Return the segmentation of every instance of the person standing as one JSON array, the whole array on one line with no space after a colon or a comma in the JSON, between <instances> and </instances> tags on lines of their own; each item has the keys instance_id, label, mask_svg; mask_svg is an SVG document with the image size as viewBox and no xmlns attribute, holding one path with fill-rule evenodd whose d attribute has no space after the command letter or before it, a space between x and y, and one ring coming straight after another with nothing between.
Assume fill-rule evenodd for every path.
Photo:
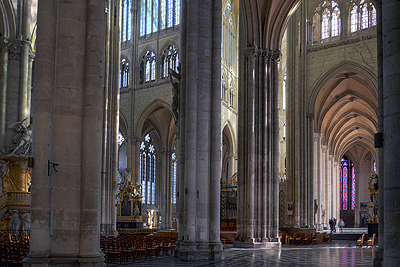
<instances>
[{"instance_id":1,"label":"person standing","mask_svg":"<svg viewBox=\"0 0 400 267\"><path fill-rule=\"evenodd\" d=\"M343 219L340 219L339 224L340 232L343 233L343 228L345 225L345 223Z\"/></svg>"}]
</instances>

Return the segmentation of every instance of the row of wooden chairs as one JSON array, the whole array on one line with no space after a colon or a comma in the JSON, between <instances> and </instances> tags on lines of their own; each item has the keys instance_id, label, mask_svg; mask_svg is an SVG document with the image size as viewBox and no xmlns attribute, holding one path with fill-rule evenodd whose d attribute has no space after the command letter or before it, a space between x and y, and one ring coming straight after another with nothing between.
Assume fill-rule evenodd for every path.
<instances>
[{"instance_id":1,"label":"row of wooden chairs","mask_svg":"<svg viewBox=\"0 0 400 267\"><path fill-rule=\"evenodd\" d=\"M0 236L0 266L22 266L22 260L28 255L29 251L29 236L27 235L18 234L2 233Z\"/></svg>"},{"instance_id":2,"label":"row of wooden chairs","mask_svg":"<svg viewBox=\"0 0 400 267\"><path fill-rule=\"evenodd\" d=\"M101 236L101 249L105 256L105 263L113 263L117 262L121 263L137 260L150 258L154 256L157 257L161 254L164 255L171 255L174 248L176 239L171 237L163 236L135 234L121 234L116 237L110 236Z\"/></svg>"},{"instance_id":3,"label":"row of wooden chairs","mask_svg":"<svg viewBox=\"0 0 400 267\"><path fill-rule=\"evenodd\" d=\"M331 242L332 240L332 235L331 233L328 237L325 232L320 233L302 232L295 232L291 234L281 233L281 242L285 244L296 245L304 245L317 244L321 244L324 242Z\"/></svg>"},{"instance_id":4,"label":"row of wooden chairs","mask_svg":"<svg viewBox=\"0 0 400 267\"><path fill-rule=\"evenodd\" d=\"M368 247L369 246L373 247L374 245L375 247L376 239L376 233L374 233L372 237L367 240L366 239L366 234L363 234L357 241L356 245L357 247L361 247L365 245Z\"/></svg>"}]
</instances>

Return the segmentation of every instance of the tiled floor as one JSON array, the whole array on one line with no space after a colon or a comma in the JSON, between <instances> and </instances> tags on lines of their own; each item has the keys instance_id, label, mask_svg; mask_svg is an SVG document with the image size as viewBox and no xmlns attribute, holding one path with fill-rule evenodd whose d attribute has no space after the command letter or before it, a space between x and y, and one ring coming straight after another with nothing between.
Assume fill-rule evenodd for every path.
<instances>
[{"instance_id":1,"label":"tiled floor","mask_svg":"<svg viewBox=\"0 0 400 267\"><path fill-rule=\"evenodd\" d=\"M288 266L292 267L301 266L320 266L324 267L337 266L372 266L376 248L356 248L356 241L335 240L330 243L326 243L319 245L311 245L305 246L299 245L295 246L291 245L282 245L281 248L267 249L242 249L229 247L225 249L225 260L216 261L185 262L175 258L166 256L132 262L120 265L108 265L111 266L122 266L126 267L133 266L152 266L156 267L160 266L164 267L171 266L235 266L241 267L260 266Z\"/></svg>"}]
</instances>

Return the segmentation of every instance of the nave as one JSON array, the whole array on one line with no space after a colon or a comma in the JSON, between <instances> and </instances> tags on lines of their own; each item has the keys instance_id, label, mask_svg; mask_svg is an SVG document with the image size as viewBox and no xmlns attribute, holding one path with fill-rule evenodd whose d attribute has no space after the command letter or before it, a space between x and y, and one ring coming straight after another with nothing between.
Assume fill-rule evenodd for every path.
<instances>
[{"instance_id":1,"label":"nave","mask_svg":"<svg viewBox=\"0 0 400 267\"><path fill-rule=\"evenodd\" d=\"M323 266L327 267L332 266L373 266L373 261L377 247L356 247L356 241L342 240L334 240L330 243L325 243L318 245L283 245L279 248L263 248L249 249L235 248L228 246L224 249L226 259L214 261L185 262L171 256L165 256L144 260L118 265L111 264L106 266L123 266L127 267L132 266L197 266L197 267L204 266L277 266Z\"/></svg>"}]
</instances>

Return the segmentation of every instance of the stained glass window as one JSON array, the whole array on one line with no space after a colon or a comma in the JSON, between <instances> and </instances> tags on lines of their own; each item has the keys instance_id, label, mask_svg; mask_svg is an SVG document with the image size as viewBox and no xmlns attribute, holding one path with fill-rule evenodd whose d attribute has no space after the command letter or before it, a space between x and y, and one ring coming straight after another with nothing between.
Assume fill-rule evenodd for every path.
<instances>
[{"instance_id":1,"label":"stained glass window","mask_svg":"<svg viewBox=\"0 0 400 267\"><path fill-rule=\"evenodd\" d=\"M343 164L343 173L342 182L343 188L342 192L343 192L342 196L343 210L347 210L348 208L348 173L349 175L348 164L346 160Z\"/></svg>"},{"instance_id":2,"label":"stained glass window","mask_svg":"<svg viewBox=\"0 0 400 267\"><path fill-rule=\"evenodd\" d=\"M325 11L322 16L322 39L325 39L329 37L329 21L330 13L329 9L325 9Z\"/></svg>"},{"instance_id":3,"label":"stained glass window","mask_svg":"<svg viewBox=\"0 0 400 267\"><path fill-rule=\"evenodd\" d=\"M366 29L368 28L376 25L376 10L371 0L363 0L359 2L357 2L353 1L353 5L351 11L351 31L352 33L357 31L361 29Z\"/></svg>"},{"instance_id":4,"label":"stained glass window","mask_svg":"<svg viewBox=\"0 0 400 267\"><path fill-rule=\"evenodd\" d=\"M125 139L121 133L120 131L118 134L118 145L122 145L122 144L125 140Z\"/></svg>"},{"instance_id":5,"label":"stained glass window","mask_svg":"<svg viewBox=\"0 0 400 267\"><path fill-rule=\"evenodd\" d=\"M160 9L160 29L162 30L166 28L166 0L161 0Z\"/></svg>"},{"instance_id":6,"label":"stained glass window","mask_svg":"<svg viewBox=\"0 0 400 267\"><path fill-rule=\"evenodd\" d=\"M161 78L165 78L169 76L169 72L168 69L170 68L177 72L178 72L179 61L179 57L178 52L175 46L173 45L169 45L168 47L164 49L163 54L161 60L162 60L161 65Z\"/></svg>"},{"instance_id":7,"label":"stained glass window","mask_svg":"<svg viewBox=\"0 0 400 267\"><path fill-rule=\"evenodd\" d=\"M351 209L354 210L355 210L355 177L356 179L355 174L355 169L353 163L351 169L352 169L351 174L352 183L351 200L352 204L351 202Z\"/></svg>"},{"instance_id":8,"label":"stained glass window","mask_svg":"<svg viewBox=\"0 0 400 267\"><path fill-rule=\"evenodd\" d=\"M141 36L145 35L146 23L146 0L141 0L141 5L140 22L140 36Z\"/></svg>"},{"instance_id":9,"label":"stained glass window","mask_svg":"<svg viewBox=\"0 0 400 267\"><path fill-rule=\"evenodd\" d=\"M129 63L126 58L123 58L120 63L120 88L125 88L129 86L129 75L130 71L129 67Z\"/></svg>"},{"instance_id":10,"label":"stained glass window","mask_svg":"<svg viewBox=\"0 0 400 267\"><path fill-rule=\"evenodd\" d=\"M148 82L156 80L156 58L155 53L151 51L147 51L143 57L142 56L142 61L141 68L145 68L141 70L141 77L140 81L141 83Z\"/></svg>"},{"instance_id":11,"label":"stained glass window","mask_svg":"<svg viewBox=\"0 0 400 267\"><path fill-rule=\"evenodd\" d=\"M358 6L354 5L351 12L351 32L356 32L358 29Z\"/></svg>"},{"instance_id":12,"label":"stained glass window","mask_svg":"<svg viewBox=\"0 0 400 267\"><path fill-rule=\"evenodd\" d=\"M355 205L356 183L355 168L353 163L347 157L343 157L341 161L340 178L340 210L348 210L351 206L351 210L355 210Z\"/></svg>"},{"instance_id":13,"label":"stained glass window","mask_svg":"<svg viewBox=\"0 0 400 267\"><path fill-rule=\"evenodd\" d=\"M361 19L362 17L361 22L361 29L365 29L368 28L368 13L367 4L364 4L362 8Z\"/></svg>"},{"instance_id":14,"label":"stained glass window","mask_svg":"<svg viewBox=\"0 0 400 267\"><path fill-rule=\"evenodd\" d=\"M121 42L125 42L130 40L131 38L131 25L132 20L131 5L131 0L123 0L121 4L122 4L121 9Z\"/></svg>"},{"instance_id":15,"label":"stained glass window","mask_svg":"<svg viewBox=\"0 0 400 267\"><path fill-rule=\"evenodd\" d=\"M144 137L144 141L141 144L140 151L141 149L140 165L140 169L142 188L142 194L143 198L142 202L146 204L155 204L155 194L156 190L155 186L156 180L156 161L155 148L151 141L150 135L148 134Z\"/></svg>"},{"instance_id":16,"label":"stained glass window","mask_svg":"<svg viewBox=\"0 0 400 267\"><path fill-rule=\"evenodd\" d=\"M283 81L282 98L282 109L285 110L286 110L286 88L287 72L287 68L285 68L284 73Z\"/></svg>"},{"instance_id":17,"label":"stained glass window","mask_svg":"<svg viewBox=\"0 0 400 267\"><path fill-rule=\"evenodd\" d=\"M168 27L172 27L173 25L173 0L168 0L167 15L167 23Z\"/></svg>"}]
</instances>

